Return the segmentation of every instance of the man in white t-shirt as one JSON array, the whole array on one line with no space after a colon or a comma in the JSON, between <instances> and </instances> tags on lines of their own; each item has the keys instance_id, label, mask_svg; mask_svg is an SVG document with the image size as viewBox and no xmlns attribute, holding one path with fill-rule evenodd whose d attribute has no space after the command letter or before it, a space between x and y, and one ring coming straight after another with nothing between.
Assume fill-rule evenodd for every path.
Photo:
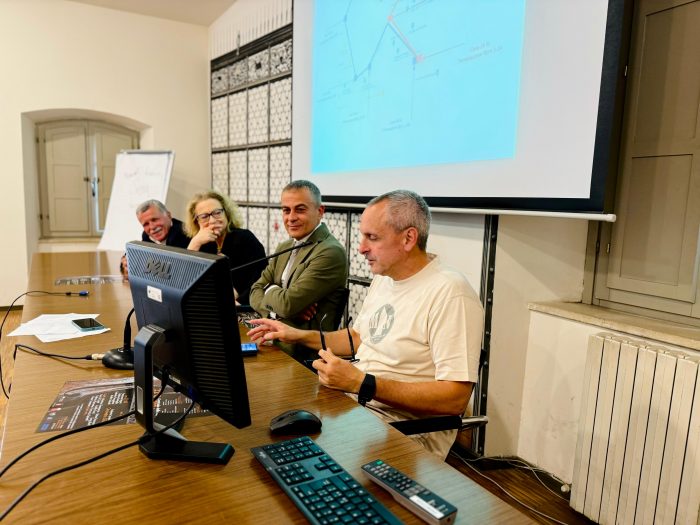
<instances>
[{"instance_id":1,"label":"man in white t-shirt","mask_svg":"<svg viewBox=\"0 0 700 525\"><path fill-rule=\"evenodd\" d=\"M426 251L431 212L424 200L412 191L397 190L372 199L362 215L360 225L361 239L359 250L365 257L375 275L358 318L350 332L356 347L358 362L352 363L340 357L350 355L349 337L344 330L326 334L327 350L322 350L319 332L299 330L268 319L254 321L258 326L248 333L253 340L279 340L300 343L319 350L319 358L312 365L318 372L320 382L326 386L357 395L359 401L386 419L397 420L436 415L461 415L465 409L477 378L483 326L483 309L475 292L462 275L442 265L438 257ZM445 458L456 436L456 431L445 431L415 436L429 451Z\"/></svg>"}]
</instances>

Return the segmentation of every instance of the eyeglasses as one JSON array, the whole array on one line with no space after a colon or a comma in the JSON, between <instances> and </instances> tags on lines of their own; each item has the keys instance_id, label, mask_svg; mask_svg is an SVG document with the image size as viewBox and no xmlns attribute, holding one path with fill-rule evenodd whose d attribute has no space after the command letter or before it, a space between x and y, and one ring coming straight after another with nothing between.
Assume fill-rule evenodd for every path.
<instances>
[{"instance_id":1,"label":"eyeglasses","mask_svg":"<svg viewBox=\"0 0 700 525\"><path fill-rule=\"evenodd\" d=\"M327 315L328 314L324 314L318 322L320 339L321 343L321 346L323 350L327 350L327 348L324 333L322 329L322 324L325 319Z\"/></svg>"},{"instance_id":2,"label":"eyeglasses","mask_svg":"<svg viewBox=\"0 0 700 525\"><path fill-rule=\"evenodd\" d=\"M341 358L350 361L348 362L355 363L360 361L356 358L354 342L350 330L350 324L352 320L352 317L349 317L346 323L346 329L349 340L349 344L351 353L351 356L347 357L343 357ZM318 322L319 328L318 328L320 337L321 345L324 350L327 350L325 338L325 335L322 329L322 324L326 317L325 313Z\"/></svg>"},{"instance_id":3,"label":"eyeglasses","mask_svg":"<svg viewBox=\"0 0 700 525\"><path fill-rule=\"evenodd\" d=\"M350 349L352 354L348 360L352 363L360 362L358 358L356 358L354 342L352 335L350 331L350 324L352 321L351 315L347 320L345 326L349 340Z\"/></svg>"},{"instance_id":4,"label":"eyeglasses","mask_svg":"<svg viewBox=\"0 0 700 525\"><path fill-rule=\"evenodd\" d=\"M208 213L204 213L195 215L195 219L200 223L207 223L210 218L219 219L224 213L224 208L219 208L215 209Z\"/></svg>"}]
</instances>

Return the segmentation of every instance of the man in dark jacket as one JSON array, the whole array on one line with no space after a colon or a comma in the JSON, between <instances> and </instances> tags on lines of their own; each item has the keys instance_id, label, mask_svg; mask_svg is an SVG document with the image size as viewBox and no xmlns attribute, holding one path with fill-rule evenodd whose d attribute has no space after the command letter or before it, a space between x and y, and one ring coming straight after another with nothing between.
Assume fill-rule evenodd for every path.
<instances>
[{"instance_id":1,"label":"man in dark jacket","mask_svg":"<svg viewBox=\"0 0 700 525\"><path fill-rule=\"evenodd\" d=\"M155 199L151 199L138 206L136 212L137 219L143 228L142 241L149 242L182 248L186 248L191 240L184 233L181 221L173 218L170 212L163 203Z\"/></svg>"},{"instance_id":2,"label":"man in dark jacket","mask_svg":"<svg viewBox=\"0 0 700 525\"><path fill-rule=\"evenodd\" d=\"M162 202L154 199L150 199L139 205L136 210L136 215L137 219L143 228L142 237L142 241L149 242L182 248L187 248L190 240L184 232L182 222L173 218L171 213ZM128 268L125 254L121 259L120 268L121 272L125 279L127 278L127 272Z\"/></svg>"}]
</instances>

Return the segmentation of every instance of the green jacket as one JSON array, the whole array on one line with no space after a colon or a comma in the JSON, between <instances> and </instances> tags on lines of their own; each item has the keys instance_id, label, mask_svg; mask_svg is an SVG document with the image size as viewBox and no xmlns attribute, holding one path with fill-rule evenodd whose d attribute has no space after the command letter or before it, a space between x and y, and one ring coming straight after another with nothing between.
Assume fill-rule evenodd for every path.
<instances>
[{"instance_id":1,"label":"green jacket","mask_svg":"<svg viewBox=\"0 0 700 525\"><path fill-rule=\"evenodd\" d=\"M261 276L253 285L250 292L250 305L265 318L273 310L285 323L298 328L318 330L318 323L314 318L309 322L300 322L293 318L314 302L318 305L316 319L320 319L326 314L323 330L335 330L340 319L340 311L344 306L346 299L346 284L348 273L348 258L343 246L331 233L323 222L312 234L308 241L321 241L316 244L301 248L294 261L288 280L286 288L274 288L265 293L266 288L273 284L280 286L282 274L292 252L271 259ZM276 252L293 246L293 239L289 239L278 246Z\"/></svg>"}]
</instances>

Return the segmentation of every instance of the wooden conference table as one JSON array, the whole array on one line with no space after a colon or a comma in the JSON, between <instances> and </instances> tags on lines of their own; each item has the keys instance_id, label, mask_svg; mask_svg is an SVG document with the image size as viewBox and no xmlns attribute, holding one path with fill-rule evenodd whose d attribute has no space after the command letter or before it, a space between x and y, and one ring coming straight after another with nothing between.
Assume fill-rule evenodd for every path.
<instances>
[{"instance_id":1,"label":"wooden conference table","mask_svg":"<svg viewBox=\"0 0 700 525\"><path fill-rule=\"evenodd\" d=\"M359 466L378 457L407 473L458 507L459 523L529 523L530 519L432 455L341 393L319 386L315 375L275 347L262 347L257 356L245 358L252 422L248 428L236 429L215 416L188 419L182 432L188 439L231 443L237 451L229 463L223 466L147 459L135 446L45 481L11 512L6 523L305 523L303 516L250 453L250 448L285 438L270 436L267 425L272 417L290 408L305 408L321 416L323 423L322 432L311 437L402 520L408 523L421 523L380 488L364 477ZM26 298L22 321L27 321L43 313L99 313L101 322L112 329L109 333L42 345L35 337L21 337L19 341L48 352L79 356L120 346L125 316L132 307L128 283L55 287L54 279L65 276L118 274L119 253L35 254L28 290L89 290L89 297L46 296ZM36 433L40 421L66 381L127 377L129 372L110 370L93 361L66 361L19 352L17 357L2 446L1 467L18 454L54 433ZM76 463L137 439L143 433L140 426L133 424L95 428L51 443L22 459L0 479L0 513L31 483L53 470Z\"/></svg>"}]
</instances>

